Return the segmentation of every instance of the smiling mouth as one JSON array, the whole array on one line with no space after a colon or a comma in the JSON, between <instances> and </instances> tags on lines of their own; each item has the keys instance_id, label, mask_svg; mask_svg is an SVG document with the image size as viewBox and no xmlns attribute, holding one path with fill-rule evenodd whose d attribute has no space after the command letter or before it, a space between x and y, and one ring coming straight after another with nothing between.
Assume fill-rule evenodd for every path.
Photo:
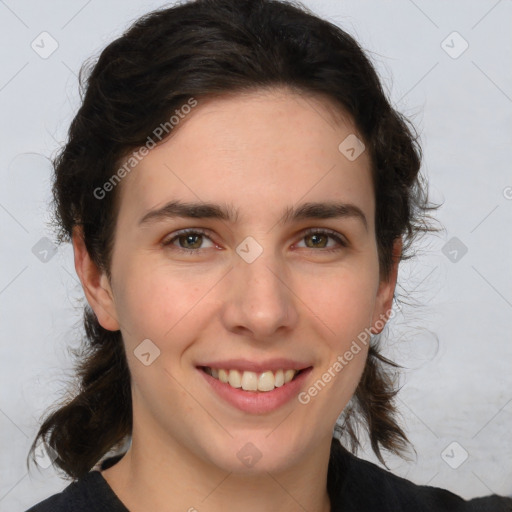
<instances>
[{"instance_id":1,"label":"smiling mouth","mask_svg":"<svg viewBox=\"0 0 512 512\"><path fill-rule=\"evenodd\" d=\"M233 369L217 369L206 366L201 366L200 369L212 377L236 389L240 389L251 392L268 392L287 384L308 368L299 370L291 369L281 369L274 372L269 370L260 373L249 371L245 371L241 372Z\"/></svg>"}]
</instances>

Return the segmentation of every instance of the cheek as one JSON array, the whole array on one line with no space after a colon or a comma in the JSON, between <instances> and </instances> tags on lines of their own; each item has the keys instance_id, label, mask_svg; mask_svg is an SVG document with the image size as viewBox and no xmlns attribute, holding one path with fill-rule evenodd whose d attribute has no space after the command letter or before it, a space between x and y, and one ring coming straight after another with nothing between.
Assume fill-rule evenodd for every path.
<instances>
[{"instance_id":1,"label":"cheek","mask_svg":"<svg viewBox=\"0 0 512 512\"><path fill-rule=\"evenodd\" d=\"M208 303L206 292L214 286L218 279L211 275L194 275L182 270L152 263L152 264L135 264L125 269L119 282L116 306L122 327L126 333L125 340L131 345L139 343L144 339L149 338L162 348L169 349L169 340L173 339L173 349L179 349L179 340L184 337L176 334L181 331L199 327L198 319L205 316ZM194 333L189 332L188 336Z\"/></svg>"},{"instance_id":2,"label":"cheek","mask_svg":"<svg viewBox=\"0 0 512 512\"><path fill-rule=\"evenodd\" d=\"M316 378L299 401L328 422L335 422L337 418L354 393L364 369L368 352L370 337L369 332L378 284L378 274L372 271L372 266L357 271L353 268L321 279L318 277L303 289L304 296L309 296L308 306L318 319L318 325L324 327L325 336L319 348L324 354L322 366L318 368Z\"/></svg>"},{"instance_id":3,"label":"cheek","mask_svg":"<svg viewBox=\"0 0 512 512\"><path fill-rule=\"evenodd\" d=\"M166 396L173 396L174 406L182 408L185 412L194 408L189 396L173 377L180 372L181 356L202 329L200 318L207 317L207 297L204 297L206 291L211 288L210 279L203 280L203 284L199 284L201 278L191 279L168 269L161 269L156 265L147 265L146 270L134 265L132 269L127 269L122 285L118 288L119 294L118 308L128 363L138 397L155 397L152 406L156 414L165 418L167 402L156 399L155 390L159 390Z\"/></svg>"},{"instance_id":4,"label":"cheek","mask_svg":"<svg viewBox=\"0 0 512 512\"><path fill-rule=\"evenodd\" d=\"M355 338L366 328L370 327L376 300L376 292L378 288L378 277L370 266L359 270L353 268L330 272L306 278L301 277L301 283L297 295L302 298L308 309L326 329L327 336L333 349L344 350L345 345Z\"/></svg>"}]
</instances>

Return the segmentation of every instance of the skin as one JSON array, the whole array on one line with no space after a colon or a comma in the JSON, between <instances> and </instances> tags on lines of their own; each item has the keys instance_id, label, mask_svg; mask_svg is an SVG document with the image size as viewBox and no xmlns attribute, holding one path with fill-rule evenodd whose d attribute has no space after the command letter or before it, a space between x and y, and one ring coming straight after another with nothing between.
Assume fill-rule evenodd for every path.
<instances>
[{"instance_id":1,"label":"skin","mask_svg":"<svg viewBox=\"0 0 512 512\"><path fill-rule=\"evenodd\" d=\"M74 234L75 265L88 301L104 328L122 332L131 373L134 424L131 448L120 462L101 474L130 511L219 511L243 506L244 511L268 510L293 511L301 508L313 512L331 510L326 488L328 458L334 424L357 387L368 354L365 346L306 406L293 399L272 413L257 415L242 412L217 397L195 367L198 362L241 357L253 360L286 357L309 362L314 367L303 390L318 380L365 328L372 328L391 308L401 245L398 239L394 247L395 264L387 280L380 275L374 222L375 204L368 152L351 162L337 149L341 141L356 131L350 118L319 97L302 96L285 89L273 89L203 100L173 132L173 136L154 148L122 182L111 267L111 280L91 262L77 228ZM172 218L141 226L138 220L149 211L175 199L230 204L240 212L236 223L215 219ZM304 220L288 224L277 223L285 207L313 201L341 201L358 206L366 215L367 227L356 217ZM256 260L247 264L235 250L248 235L254 238L264 250ZM133 353L143 339L150 339L160 350L160 356L147 367ZM236 454L248 441L258 448L262 458L250 469L241 463ZM188 243L185 236L164 247L161 242L183 228L204 228L209 233ZM348 241L347 247L340 246L335 239L303 235L305 228L332 229ZM192 246L188 255L176 251Z\"/></svg>"}]
</instances>

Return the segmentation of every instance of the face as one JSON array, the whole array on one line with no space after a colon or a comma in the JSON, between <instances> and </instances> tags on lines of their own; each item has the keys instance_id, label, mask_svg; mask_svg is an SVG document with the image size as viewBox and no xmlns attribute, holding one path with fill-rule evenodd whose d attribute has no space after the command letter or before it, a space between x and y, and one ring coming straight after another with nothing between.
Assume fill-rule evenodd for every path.
<instances>
[{"instance_id":1,"label":"face","mask_svg":"<svg viewBox=\"0 0 512 512\"><path fill-rule=\"evenodd\" d=\"M176 447L226 471L248 471L247 457L260 457L253 470L272 471L294 463L332 435L334 423L356 389L366 361L368 344L353 342L389 310L395 281L380 279L374 221L375 205L368 152L353 160L339 150L340 143L357 132L349 117L333 116L333 107L319 99L276 90L222 97L199 103L170 138L151 150L122 183L111 265L107 299L88 298L104 328L121 329L132 378L134 428L156 442Z\"/></svg>"}]
</instances>

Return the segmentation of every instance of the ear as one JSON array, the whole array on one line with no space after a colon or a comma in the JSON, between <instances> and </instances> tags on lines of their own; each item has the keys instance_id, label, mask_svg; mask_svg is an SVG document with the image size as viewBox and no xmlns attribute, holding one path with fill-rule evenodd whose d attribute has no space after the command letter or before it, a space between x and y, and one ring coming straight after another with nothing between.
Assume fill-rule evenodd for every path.
<instances>
[{"instance_id":1,"label":"ear","mask_svg":"<svg viewBox=\"0 0 512 512\"><path fill-rule=\"evenodd\" d=\"M376 300L372 321L371 333L375 334L381 333L387 321L391 311L393 298L397 280L399 262L400 262L402 247L402 239L400 237L395 239L392 250L392 267L388 276L387 279L381 279L378 290Z\"/></svg>"},{"instance_id":2,"label":"ear","mask_svg":"<svg viewBox=\"0 0 512 512\"><path fill-rule=\"evenodd\" d=\"M86 297L89 304L95 313L99 323L103 328L113 331L119 330L119 325L117 317L113 295L109 280L105 272L100 270L90 257L85 245L82 228L76 226L73 230L72 242L73 244L75 268L81 282Z\"/></svg>"}]
</instances>

